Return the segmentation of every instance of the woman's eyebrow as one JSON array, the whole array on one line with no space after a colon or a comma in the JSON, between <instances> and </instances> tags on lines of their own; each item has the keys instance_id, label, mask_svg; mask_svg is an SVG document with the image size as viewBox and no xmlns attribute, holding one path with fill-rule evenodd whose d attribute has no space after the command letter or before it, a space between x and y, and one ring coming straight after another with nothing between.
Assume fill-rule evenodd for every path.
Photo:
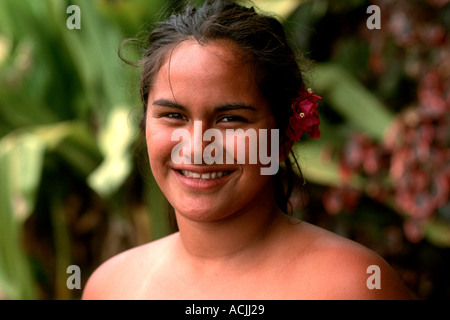
<instances>
[{"instance_id":1,"label":"woman's eyebrow","mask_svg":"<svg viewBox=\"0 0 450 320\"><path fill-rule=\"evenodd\" d=\"M233 103L231 104L226 104L216 107L215 110L217 112L231 111L238 110L248 110L256 112L257 111L256 108L251 106L239 103Z\"/></svg>"},{"instance_id":2,"label":"woman's eyebrow","mask_svg":"<svg viewBox=\"0 0 450 320\"><path fill-rule=\"evenodd\" d=\"M214 108L214 112L221 113L219 112L233 111L244 110L248 110L256 112L257 111L255 107L247 105L240 103L229 103L221 105L220 105ZM167 107L178 109L183 111L187 111L187 108L175 102L170 101L165 99L158 99L154 101L153 101L152 105Z\"/></svg>"},{"instance_id":3,"label":"woman's eyebrow","mask_svg":"<svg viewBox=\"0 0 450 320\"><path fill-rule=\"evenodd\" d=\"M164 107L168 107L178 109L184 111L186 111L186 108L183 106L175 102L170 101L165 99L158 99L154 101L153 101L152 105L160 106Z\"/></svg>"}]
</instances>

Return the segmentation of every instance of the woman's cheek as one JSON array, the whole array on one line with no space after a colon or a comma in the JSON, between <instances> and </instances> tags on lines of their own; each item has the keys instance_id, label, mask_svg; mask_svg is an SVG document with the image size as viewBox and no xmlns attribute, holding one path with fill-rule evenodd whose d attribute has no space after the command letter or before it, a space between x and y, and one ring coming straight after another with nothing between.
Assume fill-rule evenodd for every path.
<instances>
[{"instance_id":1,"label":"woman's cheek","mask_svg":"<svg viewBox=\"0 0 450 320\"><path fill-rule=\"evenodd\" d=\"M167 161L167 157L170 159L171 152L177 143L176 141L172 141L171 138L173 130L165 128L160 128L156 127L148 128L146 133L147 147L151 165L156 165L156 163L152 163L152 158L155 161Z\"/></svg>"}]
</instances>

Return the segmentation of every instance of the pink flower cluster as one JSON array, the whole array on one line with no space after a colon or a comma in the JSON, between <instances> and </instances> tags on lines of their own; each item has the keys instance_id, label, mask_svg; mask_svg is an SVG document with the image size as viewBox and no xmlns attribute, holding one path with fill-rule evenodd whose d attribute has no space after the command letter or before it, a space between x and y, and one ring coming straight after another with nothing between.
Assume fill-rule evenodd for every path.
<instances>
[{"instance_id":1,"label":"pink flower cluster","mask_svg":"<svg viewBox=\"0 0 450 320\"><path fill-rule=\"evenodd\" d=\"M321 97L314 94L310 88L306 90L303 85L298 97L296 97L292 102L293 115L289 118L289 127L286 132L287 137L293 142L300 141L304 131L306 131L311 138L320 138L320 133L319 128L320 122L317 109L319 100L323 99Z\"/></svg>"}]
</instances>

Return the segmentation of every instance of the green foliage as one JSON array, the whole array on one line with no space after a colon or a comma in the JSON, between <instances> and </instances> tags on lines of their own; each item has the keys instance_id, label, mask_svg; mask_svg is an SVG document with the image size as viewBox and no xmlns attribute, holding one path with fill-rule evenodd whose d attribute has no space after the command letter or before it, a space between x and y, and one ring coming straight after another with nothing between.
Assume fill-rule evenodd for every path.
<instances>
[{"instance_id":1,"label":"green foliage","mask_svg":"<svg viewBox=\"0 0 450 320\"><path fill-rule=\"evenodd\" d=\"M356 130L363 131L375 139L381 140L387 128L394 121L394 115L380 102L378 98L367 89L356 79L337 64L318 64L315 68L315 72L314 83L316 87L329 101L330 106L346 120L346 125L350 125Z\"/></svg>"},{"instance_id":2,"label":"green foliage","mask_svg":"<svg viewBox=\"0 0 450 320\"><path fill-rule=\"evenodd\" d=\"M54 252L39 259L55 259L55 275L47 274L47 281L54 284L55 298L69 298L72 294L65 288L66 268L76 260L71 243L73 237L67 219L67 201L74 176L85 183L85 190L100 197L107 207L111 207L111 216L122 215L130 209L130 203L122 203L114 198L133 172L135 163L132 157L132 149L138 135L135 124L129 121L130 110L139 107L137 81L137 70L125 66L118 57L118 49L124 38L121 28L136 34L137 27L150 20L149 16L157 14L163 1L132 1L109 4L103 1L76 1L82 12L81 30L69 30L66 26L68 2L57 0L35 1L0 1L0 170L1 174L0 205L0 296L16 299L39 298L38 285L31 261L44 265L29 253L25 223L32 215L45 216L51 227ZM73 171L55 181L51 177L54 171L60 171L69 166ZM166 225L160 223L159 236ZM45 194L45 199L37 199L38 194ZM127 14L119 14L119 9L124 9ZM119 16L124 20L110 20ZM57 183L48 186L49 180ZM162 196L155 192L156 198Z\"/></svg>"}]
</instances>

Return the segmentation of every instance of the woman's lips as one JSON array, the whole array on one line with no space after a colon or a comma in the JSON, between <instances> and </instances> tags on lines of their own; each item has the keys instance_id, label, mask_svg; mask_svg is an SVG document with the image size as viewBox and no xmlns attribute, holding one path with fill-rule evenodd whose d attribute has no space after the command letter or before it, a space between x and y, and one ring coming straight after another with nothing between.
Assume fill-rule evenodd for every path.
<instances>
[{"instance_id":1,"label":"woman's lips","mask_svg":"<svg viewBox=\"0 0 450 320\"><path fill-rule=\"evenodd\" d=\"M179 172L184 176L189 178L205 180L209 180L218 179L223 177L230 173L230 171L216 171L204 173L194 172L196 171L184 170L180 170Z\"/></svg>"},{"instance_id":2,"label":"woman's lips","mask_svg":"<svg viewBox=\"0 0 450 320\"><path fill-rule=\"evenodd\" d=\"M179 181L184 185L190 188L199 189L209 189L214 188L220 186L230 179L231 175L237 170L230 170L217 169L205 167L200 167L196 168L173 168Z\"/></svg>"}]
</instances>

